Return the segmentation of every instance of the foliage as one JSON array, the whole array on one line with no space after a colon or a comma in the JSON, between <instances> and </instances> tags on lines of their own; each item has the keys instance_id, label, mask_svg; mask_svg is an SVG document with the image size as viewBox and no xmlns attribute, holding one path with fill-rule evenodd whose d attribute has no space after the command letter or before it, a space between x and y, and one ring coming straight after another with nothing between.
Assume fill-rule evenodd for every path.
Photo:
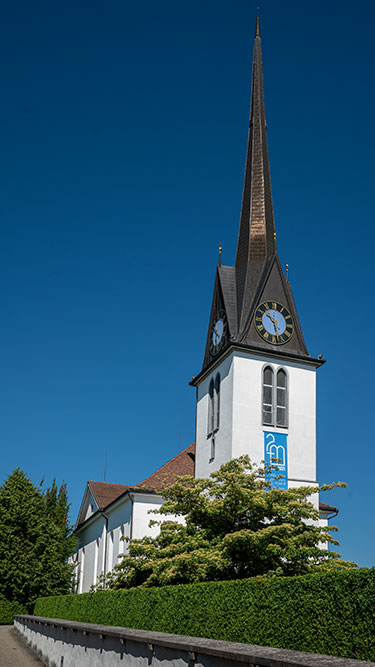
<instances>
[{"instance_id":1,"label":"foliage","mask_svg":"<svg viewBox=\"0 0 375 667\"><path fill-rule=\"evenodd\" d=\"M68 506L65 483L59 489L54 479L51 487L45 490L35 487L22 470L16 469L0 487L0 594L10 601L31 607L38 596L65 593L71 589L72 567L66 562L75 547L75 539L71 534L68 518Z\"/></svg>"},{"instance_id":2,"label":"foliage","mask_svg":"<svg viewBox=\"0 0 375 667\"><path fill-rule=\"evenodd\" d=\"M213 582L153 588L140 588L122 591L109 591L39 599L36 604L34 614L41 616L112 625L233 641L375 661L375 570L358 569L315 573L296 577L259 577L234 581Z\"/></svg>"},{"instance_id":3,"label":"foliage","mask_svg":"<svg viewBox=\"0 0 375 667\"><path fill-rule=\"evenodd\" d=\"M14 616L18 614L22 614L26 613L26 609L23 606L16 602L11 602L0 595L0 625L13 624Z\"/></svg>"},{"instance_id":4,"label":"foliage","mask_svg":"<svg viewBox=\"0 0 375 667\"><path fill-rule=\"evenodd\" d=\"M320 548L321 543L339 544L330 534L337 528L319 526L319 512L309 500L314 493L346 484L340 483L318 487L306 486L284 490L272 487L266 478L269 469L252 464L248 456L242 456L223 465L207 479L197 479L191 476L180 477L174 485L163 490L165 502L155 513L185 517L185 523L163 521L159 536L130 540L128 552L115 568L109 586L116 589L140 586L155 586L218 580L241 579L265 574L290 576L304 574L319 569L348 568L356 565L342 560L338 553Z\"/></svg>"}]
</instances>

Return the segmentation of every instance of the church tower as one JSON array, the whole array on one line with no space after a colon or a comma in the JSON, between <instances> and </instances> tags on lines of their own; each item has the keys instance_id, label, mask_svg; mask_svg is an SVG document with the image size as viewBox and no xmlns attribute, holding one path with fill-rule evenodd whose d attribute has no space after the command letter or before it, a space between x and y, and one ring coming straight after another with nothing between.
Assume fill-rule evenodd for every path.
<instances>
[{"instance_id":1,"label":"church tower","mask_svg":"<svg viewBox=\"0 0 375 667\"><path fill-rule=\"evenodd\" d=\"M258 17L254 43L250 120L241 213L235 266L221 266L220 260L217 269L202 372L190 383L197 388L196 443L196 477L205 477L231 459L247 453L254 462L278 460L278 480L272 482L283 488L316 482L316 369L325 361L310 357L306 347L288 276L284 276L277 251L266 130L260 27Z\"/></svg>"}]
</instances>

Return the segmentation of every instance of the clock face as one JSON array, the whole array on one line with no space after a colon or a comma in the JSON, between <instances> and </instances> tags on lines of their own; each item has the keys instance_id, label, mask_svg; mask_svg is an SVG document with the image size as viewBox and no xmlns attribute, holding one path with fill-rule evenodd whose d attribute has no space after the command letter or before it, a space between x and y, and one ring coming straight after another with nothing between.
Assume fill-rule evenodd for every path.
<instances>
[{"instance_id":1,"label":"clock face","mask_svg":"<svg viewBox=\"0 0 375 667\"><path fill-rule=\"evenodd\" d=\"M211 355L215 355L219 353L225 343L227 339L227 322L226 315L224 310L217 311L211 331L210 351Z\"/></svg>"},{"instance_id":2,"label":"clock face","mask_svg":"<svg viewBox=\"0 0 375 667\"><path fill-rule=\"evenodd\" d=\"M255 313L255 328L260 336L269 343L277 345L284 344L289 341L293 334L294 326L292 318L287 308L278 302L270 301L265 301L259 305Z\"/></svg>"}]
</instances>

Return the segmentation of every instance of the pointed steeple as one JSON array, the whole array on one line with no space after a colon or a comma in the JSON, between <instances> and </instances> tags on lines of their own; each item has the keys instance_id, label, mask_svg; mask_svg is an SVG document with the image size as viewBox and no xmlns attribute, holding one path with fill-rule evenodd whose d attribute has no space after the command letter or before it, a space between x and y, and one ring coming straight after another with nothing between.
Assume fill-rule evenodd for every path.
<instances>
[{"instance_id":1,"label":"pointed steeple","mask_svg":"<svg viewBox=\"0 0 375 667\"><path fill-rule=\"evenodd\" d=\"M266 129L260 27L259 17L257 18L254 45L250 118L243 195L235 266L223 266L220 260L217 269L202 371L191 383L196 384L203 373L234 347L258 353L312 360L317 366L322 364L321 360L314 360L308 355L289 279L285 278L277 252ZM281 328L274 329L276 320L274 311L282 313ZM217 322L221 322L220 346L217 342L218 335ZM263 319L268 308L270 314L264 324ZM287 327L286 313L289 323Z\"/></svg>"},{"instance_id":2,"label":"pointed steeple","mask_svg":"<svg viewBox=\"0 0 375 667\"><path fill-rule=\"evenodd\" d=\"M265 260L275 254L275 231L266 130L260 27L259 17L257 17L254 46L250 119L242 205L235 267L236 279L238 323L239 331L244 325L250 304L249 298L254 282L258 279L263 267Z\"/></svg>"}]
</instances>

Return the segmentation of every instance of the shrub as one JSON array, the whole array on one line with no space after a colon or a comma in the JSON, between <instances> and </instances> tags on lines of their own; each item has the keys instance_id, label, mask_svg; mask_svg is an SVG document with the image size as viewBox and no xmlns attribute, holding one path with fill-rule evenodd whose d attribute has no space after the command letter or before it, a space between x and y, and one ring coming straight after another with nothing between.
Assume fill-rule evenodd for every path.
<instances>
[{"instance_id":1,"label":"shrub","mask_svg":"<svg viewBox=\"0 0 375 667\"><path fill-rule=\"evenodd\" d=\"M102 591L77 595L57 596L37 599L34 615L79 621L113 625L247 643L375 661L375 568L338 572L320 573L288 578L258 578L151 588L141 588L122 591Z\"/></svg>"},{"instance_id":2,"label":"shrub","mask_svg":"<svg viewBox=\"0 0 375 667\"><path fill-rule=\"evenodd\" d=\"M11 602L7 600L2 596L0 596L0 625L13 624L14 615L27 613L27 610L23 606L16 602Z\"/></svg>"}]
</instances>

